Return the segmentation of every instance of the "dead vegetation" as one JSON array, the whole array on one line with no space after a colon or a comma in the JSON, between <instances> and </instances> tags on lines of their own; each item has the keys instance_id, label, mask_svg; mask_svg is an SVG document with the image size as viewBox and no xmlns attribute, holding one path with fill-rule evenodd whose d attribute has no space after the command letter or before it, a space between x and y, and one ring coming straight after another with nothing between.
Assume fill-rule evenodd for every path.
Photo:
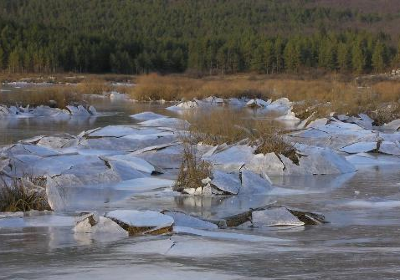
<instances>
[{"instance_id":1,"label":"dead vegetation","mask_svg":"<svg viewBox=\"0 0 400 280\"><path fill-rule=\"evenodd\" d=\"M197 157L196 146L190 143L184 143L184 148L182 157L182 161L176 182L175 181L174 190L177 191L182 191L186 188L193 188L195 189L204 187L202 180L206 178L210 178L212 175L212 167L210 163L200 159Z\"/></svg>"},{"instance_id":2,"label":"dead vegetation","mask_svg":"<svg viewBox=\"0 0 400 280\"><path fill-rule=\"evenodd\" d=\"M42 178L35 178L28 176L24 176L21 178L8 178L0 177L0 212L11 212L37 210L41 211L46 210L51 210L50 206L49 206L45 189L45 180Z\"/></svg>"},{"instance_id":3,"label":"dead vegetation","mask_svg":"<svg viewBox=\"0 0 400 280\"><path fill-rule=\"evenodd\" d=\"M205 112L198 114L188 114L184 116L191 124L189 129L191 137L196 143L200 142L208 145L233 144L242 142L256 147L256 153L272 153L281 154L291 159L293 162L298 163L298 157L293 146L284 141L283 137L285 130L281 123L275 121L270 119L260 119L250 116L242 111L234 111L222 108L219 110L213 110L210 112Z\"/></svg>"},{"instance_id":4,"label":"dead vegetation","mask_svg":"<svg viewBox=\"0 0 400 280\"><path fill-rule=\"evenodd\" d=\"M113 91L117 91L120 93L124 93L128 92L129 87L119 85L115 85L111 83L104 78L88 78L76 84L54 84L42 86L32 86L27 90L21 90L10 92L3 92L0 96L0 103L9 106L29 106L34 107L42 105L64 109L68 105L86 105L86 100L88 95L99 95L106 94Z\"/></svg>"},{"instance_id":5,"label":"dead vegetation","mask_svg":"<svg viewBox=\"0 0 400 280\"><path fill-rule=\"evenodd\" d=\"M400 81L381 81L361 86L353 81L345 81L334 76L327 78L301 80L290 77L282 78L270 78L266 76L230 76L196 79L183 76L161 76L153 74L145 76L140 76L137 80L138 85L129 91L132 98L143 101L156 100L162 99L168 101L200 99L212 96L224 98L244 97L251 98L275 99L286 97L295 103L294 111L299 118L304 119L314 113L314 118L327 117L333 112L338 114L357 115L361 113L368 113L379 125L400 117L399 101L400 97Z\"/></svg>"},{"instance_id":6,"label":"dead vegetation","mask_svg":"<svg viewBox=\"0 0 400 280\"><path fill-rule=\"evenodd\" d=\"M113 89L112 85L105 80L104 79L94 78L88 78L90 79L86 79L80 83L77 84L75 91L80 94L91 94L100 95L106 92L109 92L113 90Z\"/></svg>"},{"instance_id":7,"label":"dead vegetation","mask_svg":"<svg viewBox=\"0 0 400 280\"><path fill-rule=\"evenodd\" d=\"M74 88L70 86L50 86L37 90L26 92L25 91L13 92L8 93L8 92L3 93L0 97L0 103L5 105L12 106L16 105L19 106L27 106L34 107L42 105L47 105L51 107L64 108L68 105L75 104L83 104L83 96L74 90Z\"/></svg>"}]
</instances>

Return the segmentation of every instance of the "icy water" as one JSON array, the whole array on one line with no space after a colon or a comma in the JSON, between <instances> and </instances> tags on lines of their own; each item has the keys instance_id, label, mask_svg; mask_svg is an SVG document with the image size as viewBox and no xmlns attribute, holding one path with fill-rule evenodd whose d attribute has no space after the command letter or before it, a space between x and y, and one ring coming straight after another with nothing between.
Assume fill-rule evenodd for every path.
<instances>
[{"instance_id":1,"label":"icy water","mask_svg":"<svg viewBox=\"0 0 400 280\"><path fill-rule=\"evenodd\" d=\"M74 203L74 211L60 214L35 214L25 218L0 219L0 279L204 279L400 279L400 158L385 165L359 165L356 173L337 176L312 176L273 178L274 183L280 186L267 195L203 198L178 195L171 192L143 194L139 196L127 191L70 188L68 195ZM74 213L83 210L96 210L101 213L113 209L175 209L212 218L238 213L251 207L263 206L271 203L322 213L330 223L319 226L226 230L223 234L206 237L178 234L171 236L112 239L92 239L86 235L77 235L72 232ZM107 111L109 115L96 118L92 123L54 124L44 121L22 120L11 125L1 122L0 133L13 141L41 134L50 134L63 132L76 133L86 129L112 124L133 123L128 114L151 110L160 113L166 113L162 105L137 105L96 101L99 112ZM169 246L174 241L178 246Z\"/></svg>"},{"instance_id":2,"label":"icy water","mask_svg":"<svg viewBox=\"0 0 400 280\"><path fill-rule=\"evenodd\" d=\"M126 124L134 124L133 119L129 115L149 110L167 115L172 115L174 114L170 111L164 109L172 104L142 103L138 103L134 104L116 100L112 102L107 98L87 98L87 101L94 106L99 111L103 113L98 116L87 118L74 117L68 120L50 120L44 117L40 118L16 118L2 119L0 122L0 145L13 143L19 140L41 135L51 135L63 133L77 134L85 130L111 125ZM28 94L31 92L40 91L40 87L32 87L18 88L7 86L2 87L3 92L0 92L0 101L2 94L10 96L14 92L20 94Z\"/></svg>"}]
</instances>

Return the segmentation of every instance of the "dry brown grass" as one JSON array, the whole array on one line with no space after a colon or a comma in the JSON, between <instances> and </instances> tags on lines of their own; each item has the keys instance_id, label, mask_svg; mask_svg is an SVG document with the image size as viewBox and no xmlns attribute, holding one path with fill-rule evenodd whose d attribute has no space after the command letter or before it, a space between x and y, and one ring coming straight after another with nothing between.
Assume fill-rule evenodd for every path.
<instances>
[{"instance_id":1,"label":"dry brown grass","mask_svg":"<svg viewBox=\"0 0 400 280\"><path fill-rule=\"evenodd\" d=\"M10 105L29 106L33 107L41 105L48 105L53 107L64 108L68 105L76 103L82 104L83 98L82 94L78 93L75 86L56 85L58 86L53 86L45 87L32 91L26 92L26 91L6 93L2 93L0 97L0 103L6 105Z\"/></svg>"},{"instance_id":2,"label":"dry brown grass","mask_svg":"<svg viewBox=\"0 0 400 280\"><path fill-rule=\"evenodd\" d=\"M188 142L185 142L184 147L182 161L176 182L175 181L174 190L177 191L182 191L186 188L192 188L196 189L204 186L201 180L211 177L212 171L211 164L196 157L196 146Z\"/></svg>"},{"instance_id":3,"label":"dry brown grass","mask_svg":"<svg viewBox=\"0 0 400 280\"><path fill-rule=\"evenodd\" d=\"M335 76L313 80L302 80L291 78L270 78L266 76L235 76L213 77L197 79L180 76L161 76L152 74L146 76L142 76L137 79L138 85L129 92L136 99L146 101L163 99L169 101L199 99L214 96L225 98L240 97L246 97L250 98L257 97L265 99L286 97L295 102L294 111L299 117L304 119L315 112L314 117L327 117L333 112L340 114L357 115L365 112L375 119L377 124L383 123L400 117L400 110L394 105L399 103L400 97L400 82L392 81L383 81L360 88L355 82L345 82ZM391 108L386 108L388 104L392 104Z\"/></svg>"},{"instance_id":4,"label":"dry brown grass","mask_svg":"<svg viewBox=\"0 0 400 280\"><path fill-rule=\"evenodd\" d=\"M71 83L76 84L84 82L88 80L101 80L107 82L132 82L136 77L132 75L114 74L99 74L77 73L53 73L49 74L29 73L12 73L2 72L0 75L0 82L6 82L25 81L35 83L44 83L42 82L57 84L62 84Z\"/></svg>"},{"instance_id":5,"label":"dry brown grass","mask_svg":"<svg viewBox=\"0 0 400 280\"><path fill-rule=\"evenodd\" d=\"M27 176L22 177L24 178L13 178L8 181L4 178L0 178L0 212L11 212L37 210L41 211L46 210L51 210L47 200L47 196L45 191L44 180L40 178L34 178Z\"/></svg>"},{"instance_id":6,"label":"dry brown grass","mask_svg":"<svg viewBox=\"0 0 400 280\"><path fill-rule=\"evenodd\" d=\"M195 98L201 99L211 96L216 96L225 98L246 96L247 97L259 97L263 94L258 89L258 84L246 79L234 79L226 78L214 79L216 78L197 79L181 76L162 76L155 74L151 74L138 77L136 81L137 82L137 86L133 88L130 93L133 98L141 101L158 100L162 99L167 101L188 100Z\"/></svg>"},{"instance_id":7,"label":"dry brown grass","mask_svg":"<svg viewBox=\"0 0 400 280\"><path fill-rule=\"evenodd\" d=\"M101 78L96 76L95 76L86 78L76 84L57 84L45 86L31 86L29 89L10 92L2 92L0 95L0 104L8 105L31 106L48 105L53 107L64 108L68 105L79 104L85 104L85 95L93 95L91 94L99 95L113 91L117 91L121 93L127 93L130 89L130 87L119 85L114 85L109 81L107 76Z\"/></svg>"},{"instance_id":8,"label":"dry brown grass","mask_svg":"<svg viewBox=\"0 0 400 280\"><path fill-rule=\"evenodd\" d=\"M100 95L106 92L109 92L113 90L113 88L108 82L103 79L95 78L88 78L90 79L86 79L80 83L76 85L76 91L80 94L93 94Z\"/></svg>"},{"instance_id":9,"label":"dry brown grass","mask_svg":"<svg viewBox=\"0 0 400 280\"><path fill-rule=\"evenodd\" d=\"M285 130L280 123L272 120L262 120L251 117L243 111L234 111L227 109L213 110L209 112L197 114L189 114L184 116L191 124L189 129L191 139L196 143L200 142L211 145L228 144L234 144L242 141L256 147L256 153L272 153L281 154L292 159L293 162L298 162L298 160L294 147L284 141L283 136Z\"/></svg>"}]
</instances>

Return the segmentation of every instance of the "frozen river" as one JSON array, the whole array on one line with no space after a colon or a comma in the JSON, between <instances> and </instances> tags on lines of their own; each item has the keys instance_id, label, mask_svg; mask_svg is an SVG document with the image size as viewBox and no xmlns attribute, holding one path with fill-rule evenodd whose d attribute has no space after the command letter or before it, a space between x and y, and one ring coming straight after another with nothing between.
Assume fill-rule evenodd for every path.
<instances>
[{"instance_id":1,"label":"frozen river","mask_svg":"<svg viewBox=\"0 0 400 280\"><path fill-rule=\"evenodd\" d=\"M207 279L400 279L400 157L391 158L386 164L358 164L358 172L340 175L271 177L273 183L281 187L268 194L212 197L197 197L181 195L168 191L136 195L129 191L88 188L68 188L68 196L72 202L72 210L60 213L34 214L30 216L0 219L0 279ZM329 224L302 227L272 227L260 229L233 229L202 236L179 234L171 236L114 238L101 240L73 233L74 217L78 211L95 210L101 213L116 209L173 209L210 218L216 218L234 214L271 203L324 214ZM39 135L65 132L76 134L84 130L114 124L133 124L130 114L146 111L174 115L164 109L165 105L111 103L107 100L94 100L93 104L104 115L91 119L67 121L60 123L37 119L0 120L0 145ZM379 159L383 161L387 158L382 155Z\"/></svg>"}]
</instances>

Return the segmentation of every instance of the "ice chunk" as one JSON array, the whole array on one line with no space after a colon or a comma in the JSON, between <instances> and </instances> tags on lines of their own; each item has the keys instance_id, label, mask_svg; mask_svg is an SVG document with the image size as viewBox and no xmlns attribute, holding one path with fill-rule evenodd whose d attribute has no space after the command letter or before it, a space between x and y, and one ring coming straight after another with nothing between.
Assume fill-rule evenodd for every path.
<instances>
[{"instance_id":1,"label":"ice chunk","mask_svg":"<svg viewBox=\"0 0 400 280\"><path fill-rule=\"evenodd\" d=\"M291 111L292 107L292 102L290 102L288 98L281 98L276 100L267 106L267 110L270 111L274 111L284 115Z\"/></svg>"},{"instance_id":2,"label":"ice chunk","mask_svg":"<svg viewBox=\"0 0 400 280\"><path fill-rule=\"evenodd\" d=\"M85 136L96 137L119 137L131 134L139 133L139 129L131 126L117 125L111 125L96 130L92 132L88 132Z\"/></svg>"},{"instance_id":3,"label":"ice chunk","mask_svg":"<svg viewBox=\"0 0 400 280\"><path fill-rule=\"evenodd\" d=\"M259 175L247 170L242 170L241 173L242 182L242 186L240 189L239 194L254 193L264 193L272 189L272 186L270 182Z\"/></svg>"},{"instance_id":4,"label":"ice chunk","mask_svg":"<svg viewBox=\"0 0 400 280\"><path fill-rule=\"evenodd\" d=\"M240 182L238 174L230 174L216 170L213 173L213 178L211 182L211 185L222 191L226 193L233 194L235 195L238 194L241 187L241 182Z\"/></svg>"},{"instance_id":5,"label":"ice chunk","mask_svg":"<svg viewBox=\"0 0 400 280\"><path fill-rule=\"evenodd\" d=\"M355 167L342 156L339 155L330 149L328 148L311 147L303 145L296 145L295 147L300 149L300 153L302 154L299 158L299 163L298 165L294 163L289 159L281 155L280 157L285 166L284 173L294 175L306 175L304 174L316 175L339 174L355 172L356 171Z\"/></svg>"},{"instance_id":6,"label":"ice chunk","mask_svg":"<svg viewBox=\"0 0 400 280\"><path fill-rule=\"evenodd\" d=\"M226 240L235 240L253 242L284 242L284 240L282 239L270 237L253 235L242 234L230 232L218 231L212 231L197 229L186 227L176 226L174 228L174 232L195 235L199 236L212 238Z\"/></svg>"},{"instance_id":7,"label":"ice chunk","mask_svg":"<svg viewBox=\"0 0 400 280\"><path fill-rule=\"evenodd\" d=\"M271 104L271 100L265 101L261 99L253 99L249 100L246 104L247 107L266 107L270 105Z\"/></svg>"},{"instance_id":8,"label":"ice chunk","mask_svg":"<svg viewBox=\"0 0 400 280\"><path fill-rule=\"evenodd\" d=\"M393 155L400 156L400 144L399 142L395 143L397 142L382 141L379 147L379 152L390 155Z\"/></svg>"},{"instance_id":9,"label":"ice chunk","mask_svg":"<svg viewBox=\"0 0 400 280\"><path fill-rule=\"evenodd\" d=\"M150 233L154 234L167 232L172 230L172 226L175 220L171 217L155 211L120 210L115 210L107 213L106 217L110 218L115 221L132 235L143 233Z\"/></svg>"},{"instance_id":10,"label":"ice chunk","mask_svg":"<svg viewBox=\"0 0 400 280\"><path fill-rule=\"evenodd\" d=\"M255 227L272 226L301 226L305 223L301 221L284 207L276 207L268 209L259 211L252 211L252 222Z\"/></svg>"},{"instance_id":11,"label":"ice chunk","mask_svg":"<svg viewBox=\"0 0 400 280\"><path fill-rule=\"evenodd\" d=\"M141 112L143 113L133 114L135 115L130 115L130 117L140 121L155 120L153 119L165 118L166 116L159 114L157 114L153 112Z\"/></svg>"},{"instance_id":12,"label":"ice chunk","mask_svg":"<svg viewBox=\"0 0 400 280\"><path fill-rule=\"evenodd\" d=\"M65 210L66 207L65 198L61 196L59 188L59 186L56 181L49 177L47 177L46 190L46 192L48 203L50 207L53 211L61 211Z\"/></svg>"},{"instance_id":13,"label":"ice chunk","mask_svg":"<svg viewBox=\"0 0 400 280\"><path fill-rule=\"evenodd\" d=\"M163 188L170 188L174 185L175 181L166 179L155 178L149 177L145 177L147 178L139 178L120 182L114 185L112 185L112 188L118 190L129 190L139 192L143 192L150 191Z\"/></svg>"},{"instance_id":14,"label":"ice chunk","mask_svg":"<svg viewBox=\"0 0 400 280\"><path fill-rule=\"evenodd\" d=\"M149 163L145 160L141 158L136 157L129 155L117 155L109 157L105 157L105 161L106 159L109 163L116 162L120 162L125 164L129 166L134 169L138 170L142 172L148 173L150 174L154 172L155 170L154 166Z\"/></svg>"},{"instance_id":15,"label":"ice chunk","mask_svg":"<svg viewBox=\"0 0 400 280\"><path fill-rule=\"evenodd\" d=\"M161 118L144 121L139 123L139 124L144 126L148 126L153 127L151 126L160 127L167 127L184 129L188 127L189 125L190 124L186 121L181 119L176 118L172 118L164 117L165 118Z\"/></svg>"},{"instance_id":16,"label":"ice chunk","mask_svg":"<svg viewBox=\"0 0 400 280\"><path fill-rule=\"evenodd\" d=\"M70 111L71 115L76 116L89 116L91 115L90 112L81 105L77 106L78 107L70 105L69 105L65 107Z\"/></svg>"},{"instance_id":17,"label":"ice chunk","mask_svg":"<svg viewBox=\"0 0 400 280\"><path fill-rule=\"evenodd\" d=\"M104 234L112 234L114 238L115 235L128 236L128 232L126 231L114 221L106 217L98 216L97 213L90 213L79 218L73 230L76 233Z\"/></svg>"},{"instance_id":18,"label":"ice chunk","mask_svg":"<svg viewBox=\"0 0 400 280\"><path fill-rule=\"evenodd\" d=\"M174 226L181 226L200 229L218 229L218 226L215 224L201 219L197 217L186 214L182 212L172 211L163 211L163 214L170 216L174 219Z\"/></svg>"},{"instance_id":19,"label":"ice chunk","mask_svg":"<svg viewBox=\"0 0 400 280\"><path fill-rule=\"evenodd\" d=\"M249 162L253 159L254 155L254 148L249 146L243 145L236 145L238 146L233 146L229 148L218 153L215 153L206 160L208 160L220 168L227 171L238 171L244 164Z\"/></svg>"},{"instance_id":20,"label":"ice chunk","mask_svg":"<svg viewBox=\"0 0 400 280\"><path fill-rule=\"evenodd\" d=\"M176 111L191 109L198 108L199 106L198 102L195 100L191 101L188 101L182 102L176 105L166 108L167 110Z\"/></svg>"},{"instance_id":21,"label":"ice chunk","mask_svg":"<svg viewBox=\"0 0 400 280\"><path fill-rule=\"evenodd\" d=\"M397 120L394 120L384 125L383 124L383 128L391 130L395 130L396 131L400 129L400 119L395 119Z\"/></svg>"},{"instance_id":22,"label":"ice chunk","mask_svg":"<svg viewBox=\"0 0 400 280\"><path fill-rule=\"evenodd\" d=\"M283 172L285 167L284 165L278 156L274 153L269 153L267 154L258 154L253 157L250 162L245 165L246 169L250 170L258 174L263 175L283 175Z\"/></svg>"},{"instance_id":23,"label":"ice chunk","mask_svg":"<svg viewBox=\"0 0 400 280\"><path fill-rule=\"evenodd\" d=\"M370 152L377 149L377 142L358 142L344 147L340 149L340 150L350 154L353 154L365 152Z\"/></svg>"}]
</instances>

